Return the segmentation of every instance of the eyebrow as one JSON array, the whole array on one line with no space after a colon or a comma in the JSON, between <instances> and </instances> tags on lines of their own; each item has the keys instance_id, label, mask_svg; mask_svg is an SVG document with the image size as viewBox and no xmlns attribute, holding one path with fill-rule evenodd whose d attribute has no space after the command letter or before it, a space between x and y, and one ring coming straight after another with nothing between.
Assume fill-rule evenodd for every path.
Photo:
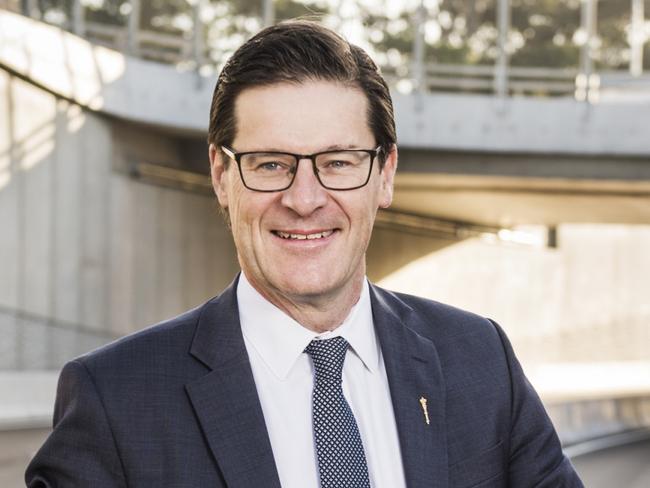
<instances>
[{"instance_id":1,"label":"eyebrow","mask_svg":"<svg viewBox=\"0 0 650 488\"><path fill-rule=\"evenodd\" d=\"M341 150L350 149L356 149L355 145L353 144L343 145L337 144L335 145L331 145L322 150L326 151L343 149Z\"/></svg>"},{"instance_id":2,"label":"eyebrow","mask_svg":"<svg viewBox=\"0 0 650 488\"><path fill-rule=\"evenodd\" d=\"M361 149L354 144L340 145L342 144L334 144L314 152L311 154L316 154L322 152L328 151L345 150L354 150ZM267 148L265 149L259 149L247 151L240 151L243 152L258 152L262 153L267 152L272 152L292 154L299 154L297 153L293 153L286 149Z\"/></svg>"}]
</instances>

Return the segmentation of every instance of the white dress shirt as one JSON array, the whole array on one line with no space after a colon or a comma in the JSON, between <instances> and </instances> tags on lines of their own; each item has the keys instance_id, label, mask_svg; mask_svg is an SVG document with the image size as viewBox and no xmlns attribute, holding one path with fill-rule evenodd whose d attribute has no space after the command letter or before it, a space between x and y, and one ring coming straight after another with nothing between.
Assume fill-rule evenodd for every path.
<instances>
[{"instance_id":1,"label":"white dress shirt","mask_svg":"<svg viewBox=\"0 0 650 488\"><path fill-rule=\"evenodd\" d=\"M342 324L334 331L318 334L302 326L259 294L241 272L237 290L238 305L242 330L282 488L306 488L319 487L317 461L313 434L311 408L314 374L312 361L304 349L315 338L344 337L350 345L344 364L342 390L356 418L364 447L372 488L401 488L406 486L397 430L382 353L374 329L368 284L365 280L361 297Z\"/></svg>"}]
</instances>

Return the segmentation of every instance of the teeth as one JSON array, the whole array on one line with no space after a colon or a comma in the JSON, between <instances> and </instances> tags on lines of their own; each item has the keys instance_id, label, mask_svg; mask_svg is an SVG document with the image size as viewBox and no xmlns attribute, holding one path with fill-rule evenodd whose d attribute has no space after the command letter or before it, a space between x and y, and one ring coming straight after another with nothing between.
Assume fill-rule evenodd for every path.
<instances>
[{"instance_id":1,"label":"teeth","mask_svg":"<svg viewBox=\"0 0 650 488\"><path fill-rule=\"evenodd\" d=\"M308 234L295 234L287 233L279 231L276 231L276 234L280 237L284 239L309 240L317 239L327 237L331 235L334 231L325 231L320 233Z\"/></svg>"}]
</instances>

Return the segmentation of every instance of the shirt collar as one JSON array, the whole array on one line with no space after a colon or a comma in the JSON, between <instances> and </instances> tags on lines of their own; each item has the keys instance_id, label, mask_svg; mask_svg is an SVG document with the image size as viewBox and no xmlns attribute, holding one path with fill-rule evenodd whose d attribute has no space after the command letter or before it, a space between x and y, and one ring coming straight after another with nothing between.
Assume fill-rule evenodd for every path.
<instances>
[{"instance_id":1,"label":"shirt collar","mask_svg":"<svg viewBox=\"0 0 650 488\"><path fill-rule=\"evenodd\" d=\"M237 288L238 307L243 335L258 353L264 362L279 379L286 379L294 365L312 339L324 339L340 336L344 337L349 344L351 349L361 360L367 369L372 373L376 372L379 366L379 346L374 329L368 282L364 280L360 299L353 307L343 323L333 331L317 334L301 325L263 297L241 273Z\"/></svg>"}]
</instances>

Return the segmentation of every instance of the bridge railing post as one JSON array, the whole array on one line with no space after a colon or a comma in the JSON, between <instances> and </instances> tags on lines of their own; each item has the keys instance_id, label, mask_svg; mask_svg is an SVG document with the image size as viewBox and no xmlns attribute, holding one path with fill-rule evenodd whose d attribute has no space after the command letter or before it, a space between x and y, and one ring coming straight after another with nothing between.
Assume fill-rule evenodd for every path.
<instances>
[{"instance_id":1,"label":"bridge railing post","mask_svg":"<svg viewBox=\"0 0 650 488\"><path fill-rule=\"evenodd\" d=\"M426 90L425 81L425 42L424 35L425 13L426 12L423 1L421 0L415 11L413 16L414 26L414 36L412 48L412 58L411 62L412 78L416 93L421 93Z\"/></svg>"},{"instance_id":2,"label":"bridge railing post","mask_svg":"<svg viewBox=\"0 0 650 488\"><path fill-rule=\"evenodd\" d=\"M497 42L498 48L498 55L494 69L494 92L499 98L503 98L507 97L509 90L508 70L509 64L508 41L508 35L510 28L510 4L509 0L498 0L497 7L497 22L498 38Z\"/></svg>"},{"instance_id":3,"label":"bridge railing post","mask_svg":"<svg viewBox=\"0 0 650 488\"><path fill-rule=\"evenodd\" d=\"M264 27L272 26L275 22L275 11L273 3L273 0L262 0L262 22Z\"/></svg>"},{"instance_id":4,"label":"bridge railing post","mask_svg":"<svg viewBox=\"0 0 650 488\"><path fill-rule=\"evenodd\" d=\"M594 72L593 66L594 54L597 41L596 29L597 27L597 0L581 0L581 21L582 43L580 51L580 71L576 79L576 88L575 95L576 99L583 101L593 101L598 94L597 90L598 86L598 77Z\"/></svg>"},{"instance_id":5,"label":"bridge railing post","mask_svg":"<svg viewBox=\"0 0 650 488\"><path fill-rule=\"evenodd\" d=\"M632 76L639 77L643 72L643 51L646 38L644 30L644 0L632 0L631 11L631 31L628 38L631 49L630 64L629 69Z\"/></svg>"},{"instance_id":6,"label":"bridge railing post","mask_svg":"<svg viewBox=\"0 0 650 488\"><path fill-rule=\"evenodd\" d=\"M22 3L23 7L23 15L33 18L38 19L42 16L38 4L38 0L27 0Z\"/></svg>"},{"instance_id":7,"label":"bridge railing post","mask_svg":"<svg viewBox=\"0 0 650 488\"><path fill-rule=\"evenodd\" d=\"M193 21L192 44L192 54L195 66L197 70L202 66L204 59L204 31L200 13L203 2L203 0L198 0L192 5Z\"/></svg>"},{"instance_id":8,"label":"bridge railing post","mask_svg":"<svg viewBox=\"0 0 650 488\"><path fill-rule=\"evenodd\" d=\"M85 36L85 24L84 7L81 2L81 0L74 0L72 6L72 32L76 35L81 36Z\"/></svg>"},{"instance_id":9,"label":"bridge railing post","mask_svg":"<svg viewBox=\"0 0 650 488\"><path fill-rule=\"evenodd\" d=\"M129 54L136 56L138 54L139 46L139 39L140 19L141 5L140 0L131 0L131 10L129 14L127 28L127 42Z\"/></svg>"}]
</instances>

